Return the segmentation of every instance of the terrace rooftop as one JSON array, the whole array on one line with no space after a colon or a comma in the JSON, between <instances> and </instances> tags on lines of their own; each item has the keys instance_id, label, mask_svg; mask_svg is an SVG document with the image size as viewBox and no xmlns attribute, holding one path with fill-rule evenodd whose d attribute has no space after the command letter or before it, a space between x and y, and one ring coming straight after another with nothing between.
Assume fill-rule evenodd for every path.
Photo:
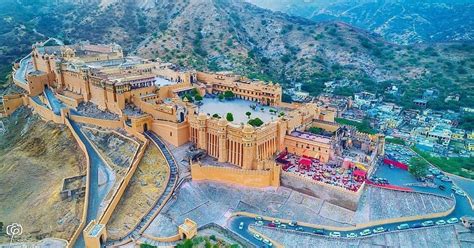
<instances>
[{"instance_id":1,"label":"terrace rooftop","mask_svg":"<svg viewBox=\"0 0 474 248\"><path fill-rule=\"evenodd\" d=\"M312 133L306 132L296 131L294 131L290 133L290 136L296 137L300 138L317 142L322 143L329 144L331 141L331 139L327 137L321 135L317 135Z\"/></svg>"}]
</instances>

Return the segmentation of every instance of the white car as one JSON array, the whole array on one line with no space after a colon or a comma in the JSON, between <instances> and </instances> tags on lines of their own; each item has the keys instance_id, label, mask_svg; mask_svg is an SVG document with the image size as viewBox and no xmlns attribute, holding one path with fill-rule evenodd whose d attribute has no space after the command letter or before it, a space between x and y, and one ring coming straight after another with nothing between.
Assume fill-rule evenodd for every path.
<instances>
[{"instance_id":1,"label":"white car","mask_svg":"<svg viewBox=\"0 0 474 248\"><path fill-rule=\"evenodd\" d=\"M259 220L260 221L256 221L255 224L255 225L259 226L263 226L264 222L263 224L263 221Z\"/></svg>"},{"instance_id":2,"label":"white car","mask_svg":"<svg viewBox=\"0 0 474 248\"><path fill-rule=\"evenodd\" d=\"M445 225L446 223L446 221L444 220L438 220L437 222L436 220L436 225Z\"/></svg>"},{"instance_id":3,"label":"white car","mask_svg":"<svg viewBox=\"0 0 474 248\"><path fill-rule=\"evenodd\" d=\"M459 219L455 217L448 219L447 222L449 224L454 224L459 222Z\"/></svg>"},{"instance_id":4,"label":"white car","mask_svg":"<svg viewBox=\"0 0 474 248\"><path fill-rule=\"evenodd\" d=\"M240 230L242 230L244 226L244 223L242 222L240 222L239 227Z\"/></svg>"},{"instance_id":5,"label":"white car","mask_svg":"<svg viewBox=\"0 0 474 248\"><path fill-rule=\"evenodd\" d=\"M279 228L286 229L287 228L286 224L282 224L278 225Z\"/></svg>"},{"instance_id":6,"label":"white car","mask_svg":"<svg viewBox=\"0 0 474 248\"><path fill-rule=\"evenodd\" d=\"M366 229L360 232L361 237L362 236L366 236L371 234L372 233L370 229Z\"/></svg>"},{"instance_id":7,"label":"white car","mask_svg":"<svg viewBox=\"0 0 474 248\"><path fill-rule=\"evenodd\" d=\"M378 227L374 229L373 228L373 233L381 233L386 231L387 230L383 227Z\"/></svg>"},{"instance_id":8,"label":"white car","mask_svg":"<svg viewBox=\"0 0 474 248\"><path fill-rule=\"evenodd\" d=\"M254 234L254 238L259 241L262 241L263 238L258 234Z\"/></svg>"},{"instance_id":9,"label":"white car","mask_svg":"<svg viewBox=\"0 0 474 248\"><path fill-rule=\"evenodd\" d=\"M358 235L355 233L349 233L351 234L347 234L346 237L349 238L356 238Z\"/></svg>"},{"instance_id":10,"label":"white car","mask_svg":"<svg viewBox=\"0 0 474 248\"><path fill-rule=\"evenodd\" d=\"M434 224L434 222L430 220L428 221L426 221L422 223L423 228L424 227L433 226Z\"/></svg>"},{"instance_id":11,"label":"white car","mask_svg":"<svg viewBox=\"0 0 474 248\"><path fill-rule=\"evenodd\" d=\"M276 225L282 224L280 223L282 222L278 219L274 219L276 220L272 220L272 223Z\"/></svg>"},{"instance_id":12,"label":"white car","mask_svg":"<svg viewBox=\"0 0 474 248\"><path fill-rule=\"evenodd\" d=\"M264 242L267 246L271 247L274 245L267 239L263 239L263 244Z\"/></svg>"},{"instance_id":13,"label":"white car","mask_svg":"<svg viewBox=\"0 0 474 248\"><path fill-rule=\"evenodd\" d=\"M260 216L256 216L255 219L256 221L260 221L264 219Z\"/></svg>"},{"instance_id":14,"label":"white car","mask_svg":"<svg viewBox=\"0 0 474 248\"><path fill-rule=\"evenodd\" d=\"M335 238L341 237L341 233L339 232L331 232L330 231L329 236Z\"/></svg>"},{"instance_id":15,"label":"white car","mask_svg":"<svg viewBox=\"0 0 474 248\"><path fill-rule=\"evenodd\" d=\"M409 225L405 223L406 224L401 224L397 226L397 229L400 230L408 229L411 227Z\"/></svg>"}]
</instances>

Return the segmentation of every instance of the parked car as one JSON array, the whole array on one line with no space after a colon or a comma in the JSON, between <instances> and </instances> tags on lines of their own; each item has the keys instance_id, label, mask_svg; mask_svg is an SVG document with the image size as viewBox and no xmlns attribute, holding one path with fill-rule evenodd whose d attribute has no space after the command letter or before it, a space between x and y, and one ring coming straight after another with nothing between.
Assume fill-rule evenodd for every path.
<instances>
[{"instance_id":1,"label":"parked car","mask_svg":"<svg viewBox=\"0 0 474 248\"><path fill-rule=\"evenodd\" d=\"M263 220L261 216L256 216L255 219L257 221L262 221Z\"/></svg>"},{"instance_id":2,"label":"parked car","mask_svg":"<svg viewBox=\"0 0 474 248\"><path fill-rule=\"evenodd\" d=\"M263 226L264 222L263 224L263 221L259 220L260 221L256 221L255 224L255 225L259 226Z\"/></svg>"},{"instance_id":3,"label":"parked car","mask_svg":"<svg viewBox=\"0 0 474 248\"><path fill-rule=\"evenodd\" d=\"M397 229L400 230L409 229L410 227L408 224L404 223L405 224L401 224L397 226Z\"/></svg>"},{"instance_id":4,"label":"parked car","mask_svg":"<svg viewBox=\"0 0 474 248\"><path fill-rule=\"evenodd\" d=\"M373 228L373 233L381 233L386 231L387 230L383 227L378 227L374 229Z\"/></svg>"},{"instance_id":5,"label":"parked car","mask_svg":"<svg viewBox=\"0 0 474 248\"><path fill-rule=\"evenodd\" d=\"M320 229L317 229L313 231L314 234L323 235L324 235L324 230Z\"/></svg>"},{"instance_id":6,"label":"parked car","mask_svg":"<svg viewBox=\"0 0 474 248\"><path fill-rule=\"evenodd\" d=\"M444 220L438 220L437 222L436 220L436 225L445 225L446 223L446 221Z\"/></svg>"},{"instance_id":7,"label":"parked car","mask_svg":"<svg viewBox=\"0 0 474 248\"><path fill-rule=\"evenodd\" d=\"M451 182L451 179L447 176L443 176L441 179L441 181L446 182Z\"/></svg>"},{"instance_id":8,"label":"parked car","mask_svg":"<svg viewBox=\"0 0 474 248\"><path fill-rule=\"evenodd\" d=\"M276 219L272 220L272 224L273 223L277 225L281 224L281 221L279 219Z\"/></svg>"},{"instance_id":9,"label":"parked car","mask_svg":"<svg viewBox=\"0 0 474 248\"><path fill-rule=\"evenodd\" d=\"M347 234L346 237L349 238L356 238L358 235L355 233L349 233L351 234Z\"/></svg>"},{"instance_id":10,"label":"parked car","mask_svg":"<svg viewBox=\"0 0 474 248\"><path fill-rule=\"evenodd\" d=\"M297 222L296 221L292 221L287 224L292 227L293 227L297 226Z\"/></svg>"},{"instance_id":11,"label":"parked car","mask_svg":"<svg viewBox=\"0 0 474 248\"><path fill-rule=\"evenodd\" d=\"M259 241L262 241L263 238L258 234L254 234L254 238Z\"/></svg>"},{"instance_id":12,"label":"parked car","mask_svg":"<svg viewBox=\"0 0 474 248\"><path fill-rule=\"evenodd\" d=\"M268 223L268 227L272 227L273 228L277 226L273 223Z\"/></svg>"},{"instance_id":13,"label":"parked car","mask_svg":"<svg viewBox=\"0 0 474 248\"><path fill-rule=\"evenodd\" d=\"M416 224L412 224L411 228L419 228L423 226L419 223L414 223Z\"/></svg>"},{"instance_id":14,"label":"parked car","mask_svg":"<svg viewBox=\"0 0 474 248\"><path fill-rule=\"evenodd\" d=\"M360 232L361 237L362 236L366 236L371 234L373 232L369 229L366 229Z\"/></svg>"},{"instance_id":15,"label":"parked car","mask_svg":"<svg viewBox=\"0 0 474 248\"><path fill-rule=\"evenodd\" d=\"M263 239L263 244L264 242L267 246L271 247L274 245L267 239Z\"/></svg>"},{"instance_id":16,"label":"parked car","mask_svg":"<svg viewBox=\"0 0 474 248\"><path fill-rule=\"evenodd\" d=\"M279 228L286 229L287 228L286 224L282 224L278 225Z\"/></svg>"},{"instance_id":17,"label":"parked car","mask_svg":"<svg viewBox=\"0 0 474 248\"><path fill-rule=\"evenodd\" d=\"M339 232L331 232L330 231L329 236L334 238L337 237L341 237L341 233Z\"/></svg>"},{"instance_id":18,"label":"parked car","mask_svg":"<svg viewBox=\"0 0 474 248\"><path fill-rule=\"evenodd\" d=\"M430 220L428 221L426 221L422 222L422 226L424 227L433 226L434 224L434 222Z\"/></svg>"},{"instance_id":19,"label":"parked car","mask_svg":"<svg viewBox=\"0 0 474 248\"><path fill-rule=\"evenodd\" d=\"M459 222L459 219L455 217L448 219L447 222L449 224L454 224Z\"/></svg>"}]
</instances>

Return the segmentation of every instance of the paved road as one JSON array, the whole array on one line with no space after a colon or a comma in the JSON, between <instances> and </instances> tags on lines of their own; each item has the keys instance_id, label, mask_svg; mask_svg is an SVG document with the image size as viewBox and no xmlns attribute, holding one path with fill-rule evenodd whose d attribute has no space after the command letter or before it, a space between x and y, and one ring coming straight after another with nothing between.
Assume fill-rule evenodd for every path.
<instances>
[{"instance_id":1,"label":"paved road","mask_svg":"<svg viewBox=\"0 0 474 248\"><path fill-rule=\"evenodd\" d=\"M26 74L32 70L33 68L31 62L31 56L30 54L20 60L20 66L16 71L14 74L14 79L17 80L22 83L27 83L26 78Z\"/></svg>"},{"instance_id":2,"label":"paved road","mask_svg":"<svg viewBox=\"0 0 474 248\"><path fill-rule=\"evenodd\" d=\"M47 86L44 90L44 92L51 106L53 111L56 115L60 115L60 110L63 108L65 108L65 106L61 101L57 99L52 90L48 87Z\"/></svg>"},{"instance_id":3,"label":"paved road","mask_svg":"<svg viewBox=\"0 0 474 248\"><path fill-rule=\"evenodd\" d=\"M111 189L114 183L113 178L113 172L108 169L108 168L97 153L93 148L80 129L79 125L70 119L70 121L72 126L75 131L86 147L87 152L90 158L90 180L89 191L87 219L86 225L92 220L96 219L99 211L100 206L103 201L105 197ZM102 171L106 178L106 184L99 186L99 171ZM84 240L81 234L76 243L74 247L84 247Z\"/></svg>"},{"instance_id":4,"label":"paved road","mask_svg":"<svg viewBox=\"0 0 474 248\"><path fill-rule=\"evenodd\" d=\"M149 145L156 145L163 153L168 164L170 168L170 176L169 181L165 189L164 193L160 196L158 200L151 210L142 218L137 226L126 236L118 240L109 240L107 245L112 245L115 243L120 243L124 241L132 238L136 240L140 239L141 241L150 244L154 244L157 242L145 238L140 236L140 231L145 225L153 220L152 218L157 214L161 206L166 203L165 201L168 196L173 193L176 182L178 178L178 172L177 165L171 153L167 147L161 139L154 133L150 131L145 131L144 135L153 142Z\"/></svg>"}]
</instances>

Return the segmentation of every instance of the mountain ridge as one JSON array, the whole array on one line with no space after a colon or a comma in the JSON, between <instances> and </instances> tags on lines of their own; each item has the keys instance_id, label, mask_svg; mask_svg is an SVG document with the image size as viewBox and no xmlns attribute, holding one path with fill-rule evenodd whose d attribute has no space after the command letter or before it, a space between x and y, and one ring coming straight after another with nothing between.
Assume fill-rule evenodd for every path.
<instances>
[{"instance_id":1,"label":"mountain ridge","mask_svg":"<svg viewBox=\"0 0 474 248\"><path fill-rule=\"evenodd\" d=\"M473 103L472 88L472 72L474 68L473 43L420 44L409 46L402 46L388 42L378 35L342 22L315 22L299 17L293 17L283 13L273 12L239 0L168 0L154 1L152 8L143 8L143 0L111 2L106 5L98 0L82 4L72 3L40 8L39 13L54 11L61 14L50 20L44 15L36 16L38 23L52 21L55 25L38 25L29 19L20 24L25 26L25 37L32 40L27 31L36 28L37 32L49 36L55 35L69 43L85 40L95 43L106 43L115 42L123 46L128 53L175 64L192 69L216 71L232 71L252 78L280 82L286 89L296 83L303 83L303 88L314 96L327 89L327 83L337 85L333 91L339 94L351 94L365 89L383 95L385 88L394 85L401 87L402 94L388 98L412 108L409 103L414 99L421 96L423 89L433 87L441 89L444 95L448 92L461 94L463 101L459 105L468 106ZM61 15L63 9L70 10L68 14ZM29 49L26 45L21 52L25 54ZM443 102L439 101L436 106L443 107Z\"/></svg>"}]
</instances>

